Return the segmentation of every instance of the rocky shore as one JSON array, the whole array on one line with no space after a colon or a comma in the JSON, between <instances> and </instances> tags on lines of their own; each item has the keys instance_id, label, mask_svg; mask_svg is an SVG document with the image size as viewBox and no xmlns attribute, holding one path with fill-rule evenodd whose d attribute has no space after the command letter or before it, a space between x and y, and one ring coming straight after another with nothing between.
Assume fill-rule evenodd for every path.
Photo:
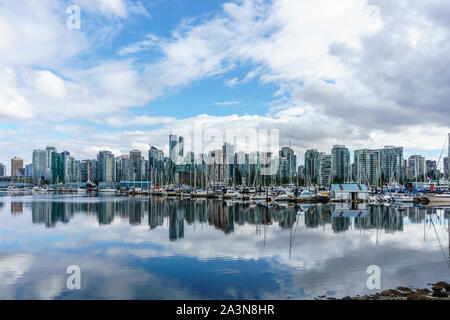
<instances>
[{"instance_id":1,"label":"rocky shore","mask_svg":"<svg viewBox=\"0 0 450 320\"><path fill-rule=\"evenodd\" d=\"M439 282L430 284L429 285L431 289L417 289L409 287L399 287L395 289L385 290L381 292L365 296L347 297L340 299L321 297L318 299L339 300L450 300L450 284L445 282Z\"/></svg>"}]
</instances>

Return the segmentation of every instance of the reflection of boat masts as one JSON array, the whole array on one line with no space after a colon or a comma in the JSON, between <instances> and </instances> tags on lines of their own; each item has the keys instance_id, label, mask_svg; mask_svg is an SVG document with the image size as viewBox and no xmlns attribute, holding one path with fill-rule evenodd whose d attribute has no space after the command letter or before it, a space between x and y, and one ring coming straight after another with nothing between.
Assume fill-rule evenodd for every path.
<instances>
[{"instance_id":1,"label":"reflection of boat masts","mask_svg":"<svg viewBox=\"0 0 450 320\"><path fill-rule=\"evenodd\" d=\"M289 253L289 261L291 258L292 251L292 247L295 237L296 231L298 226L297 211L295 211L296 215L296 218L295 229L293 225L290 229L290 236Z\"/></svg>"},{"instance_id":2,"label":"reflection of boat masts","mask_svg":"<svg viewBox=\"0 0 450 320\"><path fill-rule=\"evenodd\" d=\"M440 246L440 248L448 267L450 268L450 257L447 257L443 247L439 236L433 220L431 216L430 219L430 223L431 223L433 227L437 238ZM450 243L449 246L450 248Z\"/></svg>"}]
</instances>

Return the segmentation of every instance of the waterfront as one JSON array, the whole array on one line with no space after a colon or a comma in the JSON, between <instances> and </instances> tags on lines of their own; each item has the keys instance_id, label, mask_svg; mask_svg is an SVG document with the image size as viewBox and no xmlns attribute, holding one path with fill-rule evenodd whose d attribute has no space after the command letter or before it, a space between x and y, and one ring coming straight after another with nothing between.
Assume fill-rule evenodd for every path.
<instances>
[{"instance_id":1,"label":"waterfront","mask_svg":"<svg viewBox=\"0 0 450 320\"><path fill-rule=\"evenodd\" d=\"M403 286L424 287L431 282L450 280L448 232L448 221L450 209L429 207L369 206L362 204L352 208L342 204L304 204L297 206L276 206L254 205L214 200L169 200L157 197L143 198L51 194L47 195L0 196L0 299L313 299L319 296L336 297L353 296L374 293L366 287L367 266L376 265L382 270L381 290ZM66 287L66 268L70 265L78 265L82 271L81 290L70 291Z\"/></svg>"}]
</instances>

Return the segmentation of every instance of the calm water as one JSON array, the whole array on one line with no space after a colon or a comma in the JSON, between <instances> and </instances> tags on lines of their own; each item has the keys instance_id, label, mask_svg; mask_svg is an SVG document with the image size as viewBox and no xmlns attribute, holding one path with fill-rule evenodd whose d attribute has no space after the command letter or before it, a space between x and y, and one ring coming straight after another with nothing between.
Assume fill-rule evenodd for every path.
<instances>
[{"instance_id":1,"label":"calm water","mask_svg":"<svg viewBox=\"0 0 450 320\"><path fill-rule=\"evenodd\" d=\"M381 290L402 286L426 287L427 283L442 280L450 282L448 220L450 209L382 207L368 207L348 208L331 205L303 205L299 207L270 207L206 200L174 200L102 197L91 197L72 195L4 196L0 197L0 299L310 299L323 295L334 297L372 293L366 286L368 265L378 265L381 269ZM81 290L70 291L66 287L66 270L69 265L78 265L81 269Z\"/></svg>"}]
</instances>

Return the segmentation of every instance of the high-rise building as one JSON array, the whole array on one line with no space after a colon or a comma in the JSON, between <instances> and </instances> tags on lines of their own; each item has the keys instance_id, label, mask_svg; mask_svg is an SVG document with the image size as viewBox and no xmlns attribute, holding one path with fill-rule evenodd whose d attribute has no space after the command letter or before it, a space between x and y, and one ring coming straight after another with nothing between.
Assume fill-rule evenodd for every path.
<instances>
[{"instance_id":1,"label":"high-rise building","mask_svg":"<svg viewBox=\"0 0 450 320\"><path fill-rule=\"evenodd\" d=\"M229 166L224 165L225 156L222 150L216 150L209 153L209 177L211 185L225 185L228 181L228 172L227 167Z\"/></svg>"},{"instance_id":2,"label":"high-rise building","mask_svg":"<svg viewBox=\"0 0 450 320\"><path fill-rule=\"evenodd\" d=\"M305 154L305 181L307 185L314 184L319 182L320 160L320 154L317 149L313 149L311 150L307 150Z\"/></svg>"},{"instance_id":3,"label":"high-rise building","mask_svg":"<svg viewBox=\"0 0 450 320\"><path fill-rule=\"evenodd\" d=\"M169 135L169 156L173 161L177 163L179 158L183 157L184 153L184 138L180 136L179 138L177 135Z\"/></svg>"},{"instance_id":4,"label":"high-rise building","mask_svg":"<svg viewBox=\"0 0 450 320\"><path fill-rule=\"evenodd\" d=\"M119 181L134 181L136 176L135 166L133 160L127 155L123 155L117 158L116 159L116 179Z\"/></svg>"},{"instance_id":5,"label":"high-rise building","mask_svg":"<svg viewBox=\"0 0 450 320\"><path fill-rule=\"evenodd\" d=\"M425 181L426 175L426 164L425 159L423 156L419 155L413 155L409 157L408 162L408 178L411 180L415 180L416 182L420 182Z\"/></svg>"},{"instance_id":6,"label":"high-rise building","mask_svg":"<svg viewBox=\"0 0 450 320\"><path fill-rule=\"evenodd\" d=\"M21 176L18 171L19 169L23 169L24 167L23 163L23 159L17 157L13 157L15 158L11 159L11 176L14 177Z\"/></svg>"},{"instance_id":7,"label":"high-rise building","mask_svg":"<svg viewBox=\"0 0 450 320\"><path fill-rule=\"evenodd\" d=\"M359 184L368 184L374 186L378 185L381 181L381 151L379 150L361 149L363 150L354 150L354 176L355 181Z\"/></svg>"},{"instance_id":8,"label":"high-rise building","mask_svg":"<svg viewBox=\"0 0 450 320\"><path fill-rule=\"evenodd\" d=\"M80 162L79 167L79 178L80 182L96 181L98 180L96 170L97 165L97 160L84 160Z\"/></svg>"},{"instance_id":9,"label":"high-rise building","mask_svg":"<svg viewBox=\"0 0 450 320\"><path fill-rule=\"evenodd\" d=\"M297 157L294 152L292 148L288 147L283 147L279 152L279 161L278 175L282 183L292 183L296 181Z\"/></svg>"},{"instance_id":10,"label":"high-rise building","mask_svg":"<svg viewBox=\"0 0 450 320\"><path fill-rule=\"evenodd\" d=\"M222 150L224 154L225 160L225 164L229 166L228 167L227 169L229 174L232 175L234 174L234 170L235 150L235 146L229 143L225 143L222 147Z\"/></svg>"},{"instance_id":11,"label":"high-rise building","mask_svg":"<svg viewBox=\"0 0 450 320\"><path fill-rule=\"evenodd\" d=\"M132 150L131 152L130 150L129 157L135 164L141 159L142 155L141 151L137 150Z\"/></svg>"},{"instance_id":12,"label":"high-rise building","mask_svg":"<svg viewBox=\"0 0 450 320\"><path fill-rule=\"evenodd\" d=\"M47 175L47 151L45 150L34 150L32 155L33 177L34 180L37 181L41 180L45 180Z\"/></svg>"},{"instance_id":13,"label":"high-rise building","mask_svg":"<svg viewBox=\"0 0 450 320\"><path fill-rule=\"evenodd\" d=\"M109 151L100 151L97 157L98 182L114 182L115 180L115 159L113 154Z\"/></svg>"},{"instance_id":14,"label":"high-rise building","mask_svg":"<svg viewBox=\"0 0 450 320\"><path fill-rule=\"evenodd\" d=\"M149 164L150 168L155 168L161 170L165 169L164 168L164 152L152 146L149 151Z\"/></svg>"},{"instance_id":15,"label":"high-rise building","mask_svg":"<svg viewBox=\"0 0 450 320\"><path fill-rule=\"evenodd\" d=\"M394 182L394 181L399 183L403 182L404 176L404 170L403 147L387 146L383 149L380 149L380 156L382 180L385 182Z\"/></svg>"},{"instance_id":16,"label":"high-rise building","mask_svg":"<svg viewBox=\"0 0 450 320\"><path fill-rule=\"evenodd\" d=\"M437 180L440 178L438 173L437 162L434 160L426 160L426 176L431 179L433 180Z\"/></svg>"},{"instance_id":17,"label":"high-rise building","mask_svg":"<svg viewBox=\"0 0 450 320\"><path fill-rule=\"evenodd\" d=\"M319 157L320 161L319 178L319 183L320 185L327 186L331 185L332 181L333 167L333 157L332 155L328 155L324 153L321 153Z\"/></svg>"},{"instance_id":18,"label":"high-rise building","mask_svg":"<svg viewBox=\"0 0 450 320\"><path fill-rule=\"evenodd\" d=\"M164 156L164 152L152 146L149 151L149 158L148 163L149 169L148 176L150 181L155 185L160 185L164 183L165 179L165 169Z\"/></svg>"},{"instance_id":19,"label":"high-rise building","mask_svg":"<svg viewBox=\"0 0 450 320\"><path fill-rule=\"evenodd\" d=\"M5 177L7 174L6 170L6 166L2 163L0 163L0 177Z\"/></svg>"},{"instance_id":20,"label":"high-rise building","mask_svg":"<svg viewBox=\"0 0 450 320\"><path fill-rule=\"evenodd\" d=\"M297 170L297 174L298 180L301 185L305 184L304 183L305 168L304 165L299 165Z\"/></svg>"},{"instance_id":21,"label":"high-rise building","mask_svg":"<svg viewBox=\"0 0 450 320\"><path fill-rule=\"evenodd\" d=\"M246 179L248 174L249 166L249 155L242 151L240 151L235 154L235 176L236 180L235 180L237 184L245 184L247 183Z\"/></svg>"},{"instance_id":22,"label":"high-rise building","mask_svg":"<svg viewBox=\"0 0 450 320\"><path fill-rule=\"evenodd\" d=\"M51 155L51 171L52 177L51 182L56 183L64 182L64 169L63 158L62 154L56 152L52 152Z\"/></svg>"},{"instance_id":23,"label":"high-rise building","mask_svg":"<svg viewBox=\"0 0 450 320\"><path fill-rule=\"evenodd\" d=\"M52 178L52 153L57 152L55 147L49 146L47 146L46 149L46 168L45 179L49 181L52 180L53 176Z\"/></svg>"},{"instance_id":24,"label":"high-rise building","mask_svg":"<svg viewBox=\"0 0 450 320\"><path fill-rule=\"evenodd\" d=\"M33 176L33 169L32 164L27 164L25 167L25 177L28 178L32 178Z\"/></svg>"},{"instance_id":25,"label":"high-rise building","mask_svg":"<svg viewBox=\"0 0 450 320\"><path fill-rule=\"evenodd\" d=\"M350 155L349 149L342 145L335 145L332 150L332 181L338 183L342 183L349 182L350 178L349 177Z\"/></svg>"},{"instance_id":26,"label":"high-rise building","mask_svg":"<svg viewBox=\"0 0 450 320\"><path fill-rule=\"evenodd\" d=\"M255 151L248 153L248 169L247 180L247 184L252 185L257 175L260 168L260 156L259 152Z\"/></svg>"},{"instance_id":27,"label":"high-rise building","mask_svg":"<svg viewBox=\"0 0 450 320\"><path fill-rule=\"evenodd\" d=\"M143 156L142 158L142 154L141 151L137 150L134 150L130 151L130 160L132 161L133 165L133 172L134 174L132 178L133 181L141 180L145 180L145 175L146 171L145 166L145 161Z\"/></svg>"},{"instance_id":28,"label":"high-rise building","mask_svg":"<svg viewBox=\"0 0 450 320\"><path fill-rule=\"evenodd\" d=\"M80 162L76 160L72 155L71 157L69 152L64 152L60 155L62 155L63 163L63 180L66 182L75 182L80 180L79 173L79 164Z\"/></svg>"}]
</instances>

